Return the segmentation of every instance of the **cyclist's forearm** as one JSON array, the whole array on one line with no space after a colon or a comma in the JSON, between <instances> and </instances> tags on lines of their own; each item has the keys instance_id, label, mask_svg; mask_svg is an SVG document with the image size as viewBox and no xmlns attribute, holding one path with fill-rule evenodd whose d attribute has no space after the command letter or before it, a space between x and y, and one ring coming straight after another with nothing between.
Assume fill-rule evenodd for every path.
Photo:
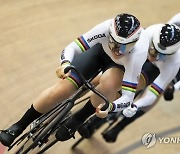
<instances>
[{"instance_id":1,"label":"cyclist's forearm","mask_svg":"<svg viewBox=\"0 0 180 154\"><path fill-rule=\"evenodd\" d=\"M146 94L142 96L135 102L134 103L137 107L139 109L148 107L152 105L153 105L157 98L156 94L155 96L154 93L150 92L152 91L147 90Z\"/></svg>"}]
</instances>

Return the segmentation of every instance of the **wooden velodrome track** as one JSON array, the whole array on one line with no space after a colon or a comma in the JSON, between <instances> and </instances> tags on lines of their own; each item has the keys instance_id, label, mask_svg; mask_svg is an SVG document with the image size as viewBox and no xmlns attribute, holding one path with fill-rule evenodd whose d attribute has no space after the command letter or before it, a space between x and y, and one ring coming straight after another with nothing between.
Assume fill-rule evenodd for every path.
<instances>
[{"instance_id":1,"label":"wooden velodrome track","mask_svg":"<svg viewBox=\"0 0 180 154\"><path fill-rule=\"evenodd\" d=\"M0 0L0 7L0 90L0 129L4 129L21 117L24 112L31 104L35 98L41 91L55 83L58 80L55 73L57 66L58 68L60 51L70 42L78 36L85 32L95 25L102 21L114 17L117 13L128 12L134 14L141 20L142 26L146 27L155 23L165 22L173 15L180 11L180 0L152 0L148 1L142 0L93 0L89 1L79 0L30 0L26 1L18 0ZM71 151L71 145L76 141L72 139L66 142L57 144L46 153L48 154L123 154L127 153L134 154L157 154L161 153L166 154L180 154L180 142L177 144L158 143L153 147L149 149L145 148L141 143L141 139L144 134L148 132L154 132L158 135L166 137L180 137L180 93L176 93L174 101L166 102L162 99L151 111L129 126L120 134L116 143L112 144L107 143L101 138L101 129L96 133L92 139L83 141L75 151ZM77 140L80 137L76 134Z\"/></svg>"}]
</instances>

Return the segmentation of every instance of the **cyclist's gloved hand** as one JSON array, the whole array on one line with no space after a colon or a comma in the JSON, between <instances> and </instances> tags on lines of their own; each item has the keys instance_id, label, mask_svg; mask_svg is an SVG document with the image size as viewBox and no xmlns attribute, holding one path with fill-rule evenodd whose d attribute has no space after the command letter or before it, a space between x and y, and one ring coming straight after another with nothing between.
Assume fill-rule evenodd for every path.
<instances>
[{"instance_id":1,"label":"cyclist's gloved hand","mask_svg":"<svg viewBox=\"0 0 180 154\"><path fill-rule=\"evenodd\" d=\"M64 70L67 66L70 66L70 62L66 62L62 64L61 65L61 66L57 68L56 73L57 77L60 78L64 79L65 78L69 76L70 75L70 71L67 73L65 75Z\"/></svg>"},{"instance_id":2,"label":"cyclist's gloved hand","mask_svg":"<svg viewBox=\"0 0 180 154\"><path fill-rule=\"evenodd\" d=\"M164 94L164 98L166 101L170 101L173 100L174 96L174 93L175 89L173 84L169 84L169 85L166 90L165 89L163 96Z\"/></svg>"},{"instance_id":3,"label":"cyclist's gloved hand","mask_svg":"<svg viewBox=\"0 0 180 154\"><path fill-rule=\"evenodd\" d=\"M136 114L137 110L138 110L136 105L134 104L132 104L132 105L128 107L123 110L123 115L126 117L132 117Z\"/></svg>"}]
</instances>

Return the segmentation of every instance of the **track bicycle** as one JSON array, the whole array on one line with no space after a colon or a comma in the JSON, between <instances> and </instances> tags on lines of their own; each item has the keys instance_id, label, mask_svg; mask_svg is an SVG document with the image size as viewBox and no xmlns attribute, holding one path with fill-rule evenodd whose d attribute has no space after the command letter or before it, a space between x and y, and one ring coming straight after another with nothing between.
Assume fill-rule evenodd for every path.
<instances>
[{"instance_id":1,"label":"track bicycle","mask_svg":"<svg viewBox=\"0 0 180 154\"><path fill-rule=\"evenodd\" d=\"M93 78L88 80L86 80L80 72L73 66L69 66L65 69L65 73L66 73L70 70L74 70L78 75L83 84L77 91L75 91L77 92L67 99L65 101L61 102L48 112L48 113L44 114L35 120L31 125L30 130L22 135L11 145L10 146L8 150L9 151L16 147L17 150L16 150L15 154L26 154L30 152L36 152L36 154L40 154L46 151L56 143L59 141L55 138L55 134L58 129L71 115L71 109L76 105L75 101L79 98L87 91L92 91L100 97L105 101L105 104L102 109L103 110L107 109L109 102L107 98L98 91L96 90L94 86L90 83ZM99 73L98 71L96 75L100 74ZM80 103L79 101L77 104ZM87 99L89 98L84 98Z\"/></svg>"}]
</instances>

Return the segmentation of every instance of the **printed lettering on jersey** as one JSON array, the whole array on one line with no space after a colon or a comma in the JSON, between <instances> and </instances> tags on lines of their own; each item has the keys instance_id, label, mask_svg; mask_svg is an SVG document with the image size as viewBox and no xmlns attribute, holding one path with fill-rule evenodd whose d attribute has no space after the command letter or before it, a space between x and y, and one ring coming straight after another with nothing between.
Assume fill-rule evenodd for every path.
<instances>
[{"instance_id":1,"label":"printed lettering on jersey","mask_svg":"<svg viewBox=\"0 0 180 154\"><path fill-rule=\"evenodd\" d=\"M87 39L88 44L89 43L96 39L104 37L105 37L107 36L103 33L104 34L99 34L95 35L92 37Z\"/></svg>"}]
</instances>

